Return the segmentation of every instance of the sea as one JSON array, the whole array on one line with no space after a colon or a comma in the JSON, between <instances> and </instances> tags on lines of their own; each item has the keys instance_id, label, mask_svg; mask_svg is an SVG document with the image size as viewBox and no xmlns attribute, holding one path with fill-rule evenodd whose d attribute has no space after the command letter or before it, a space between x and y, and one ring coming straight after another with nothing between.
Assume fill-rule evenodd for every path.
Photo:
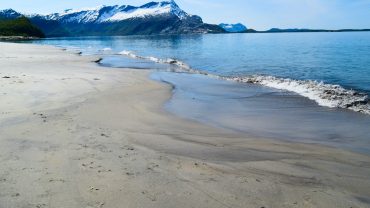
<instances>
[{"instance_id":1,"label":"sea","mask_svg":"<svg viewBox=\"0 0 370 208\"><path fill-rule=\"evenodd\" d=\"M347 32L337 33L323 32L321 33L276 33L254 34L212 34L178 35L90 37L51 38L31 41L31 43L51 45L63 48L69 51L79 52L83 55L100 55L103 59L99 64L110 67L109 70L125 70L133 68L153 71L149 78L173 85L173 95L164 106L167 111L185 119L195 120L204 124L236 131L257 138L266 138L325 145L337 148L343 148L370 155L370 32Z\"/></svg>"}]
</instances>

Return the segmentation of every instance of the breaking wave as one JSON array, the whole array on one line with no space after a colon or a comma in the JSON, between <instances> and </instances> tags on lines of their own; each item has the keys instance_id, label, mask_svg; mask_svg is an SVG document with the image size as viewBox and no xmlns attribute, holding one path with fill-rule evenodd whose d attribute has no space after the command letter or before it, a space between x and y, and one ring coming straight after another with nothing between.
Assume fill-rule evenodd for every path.
<instances>
[{"instance_id":1,"label":"breaking wave","mask_svg":"<svg viewBox=\"0 0 370 208\"><path fill-rule=\"evenodd\" d=\"M191 69L191 67L186 64L185 63L175 59L169 58L163 59L150 56L142 56L138 55L131 51L128 51L124 50L119 53L121 55L123 55L127 56L131 58L141 59L155 62L156 63L169 64L178 66L184 69Z\"/></svg>"},{"instance_id":2,"label":"breaking wave","mask_svg":"<svg viewBox=\"0 0 370 208\"><path fill-rule=\"evenodd\" d=\"M280 78L271 76L252 75L254 76L250 76L227 78L231 80L239 82L259 84L265 86L278 89L294 92L300 95L308 98L314 101L320 105L332 108L345 108L350 109L357 112L361 112L370 115L370 106L369 99L367 94L358 92L353 90L349 90L342 87L338 85L328 84L321 82L310 80L297 80L286 78Z\"/></svg>"},{"instance_id":3,"label":"breaking wave","mask_svg":"<svg viewBox=\"0 0 370 208\"><path fill-rule=\"evenodd\" d=\"M170 58L163 59L150 56L141 56L136 54L131 51L123 51L118 54L127 56L131 58L147 60L157 63L166 64L177 66L176 69L172 69L173 72L181 72L201 74L225 80L234 81L244 83L251 83L282 90L293 92L305 97L314 101L319 105L332 108L344 108L370 115L370 103L369 101L368 94L346 89L339 85L327 84L322 82L311 80L297 80L286 78L280 78L272 76L254 75L249 76L227 77L209 74L203 71L194 69L182 61Z\"/></svg>"}]
</instances>

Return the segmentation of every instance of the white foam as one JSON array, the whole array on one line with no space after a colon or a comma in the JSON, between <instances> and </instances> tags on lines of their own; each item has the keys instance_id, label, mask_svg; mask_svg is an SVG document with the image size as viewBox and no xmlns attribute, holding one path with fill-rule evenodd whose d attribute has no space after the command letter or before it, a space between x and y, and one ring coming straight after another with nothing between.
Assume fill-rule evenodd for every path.
<instances>
[{"instance_id":1,"label":"white foam","mask_svg":"<svg viewBox=\"0 0 370 208\"><path fill-rule=\"evenodd\" d=\"M310 80L296 80L285 78L279 78L271 76L265 76L256 75L252 76L239 77L227 78L234 81L249 83L260 84L269 87L289 91L294 92L300 95L308 98L314 101L320 105L332 108L345 108L353 110L359 112L370 114L370 105L368 101L368 97L366 94L357 92L353 90L344 89L344 88L338 85L328 84L321 82Z\"/></svg>"},{"instance_id":2,"label":"white foam","mask_svg":"<svg viewBox=\"0 0 370 208\"><path fill-rule=\"evenodd\" d=\"M169 64L174 65L179 67L179 71L195 73L197 73L197 71L192 69L192 68L183 62L172 58L167 58L163 59L151 56L142 56L138 55L131 51L124 50L119 53L119 55L123 55L127 56L131 58L141 59L151 61L157 63L165 64ZM199 71L198 73L200 73Z\"/></svg>"},{"instance_id":3,"label":"white foam","mask_svg":"<svg viewBox=\"0 0 370 208\"><path fill-rule=\"evenodd\" d=\"M118 54L123 55L133 58L137 58L141 59L141 57L136 55L136 54L131 51L127 51L126 50L122 51Z\"/></svg>"}]
</instances>

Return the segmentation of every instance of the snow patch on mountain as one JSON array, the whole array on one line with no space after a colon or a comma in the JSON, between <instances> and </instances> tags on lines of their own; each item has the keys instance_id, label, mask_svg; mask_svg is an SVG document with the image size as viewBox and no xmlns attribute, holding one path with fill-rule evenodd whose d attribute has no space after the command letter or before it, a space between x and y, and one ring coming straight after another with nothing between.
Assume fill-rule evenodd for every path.
<instances>
[{"instance_id":1,"label":"snow patch on mountain","mask_svg":"<svg viewBox=\"0 0 370 208\"><path fill-rule=\"evenodd\" d=\"M21 14L12 9L3 9L5 10L0 10L0 17L3 18L16 18L22 16Z\"/></svg>"},{"instance_id":2,"label":"snow patch on mountain","mask_svg":"<svg viewBox=\"0 0 370 208\"><path fill-rule=\"evenodd\" d=\"M163 7L159 5L158 5L151 7L147 8L143 8L133 9L129 11L124 11L115 13L114 15L108 18L102 20L105 21L119 21L132 18L138 17L153 16L170 13L171 11L171 7L168 5Z\"/></svg>"},{"instance_id":3,"label":"snow patch on mountain","mask_svg":"<svg viewBox=\"0 0 370 208\"><path fill-rule=\"evenodd\" d=\"M119 5L111 6L101 6L94 8L85 8L76 10L70 9L60 13L56 13L44 16L45 18L51 20L55 20L72 23L94 23L115 22L135 18L141 18L153 16L171 14L176 16L180 19L184 19L191 16L185 12L173 1L151 2L141 6L137 7L128 5L118 6Z\"/></svg>"}]
</instances>

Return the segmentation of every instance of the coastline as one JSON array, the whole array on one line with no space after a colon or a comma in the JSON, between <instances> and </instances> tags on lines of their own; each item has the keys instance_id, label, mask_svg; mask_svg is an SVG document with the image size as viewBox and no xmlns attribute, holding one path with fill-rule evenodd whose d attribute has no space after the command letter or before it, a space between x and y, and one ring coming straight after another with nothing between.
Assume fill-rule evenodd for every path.
<instances>
[{"instance_id":1,"label":"coastline","mask_svg":"<svg viewBox=\"0 0 370 208\"><path fill-rule=\"evenodd\" d=\"M0 41L18 41L33 40L37 40L42 38L35 37L19 36L0 36Z\"/></svg>"},{"instance_id":2,"label":"coastline","mask_svg":"<svg viewBox=\"0 0 370 208\"><path fill-rule=\"evenodd\" d=\"M157 71L150 74L150 78L159 81L173 85L172 96L165 104L165 110L177 116L220 128L227 129L242 133L246 137L280 140L330 146L370 155L370 137L368 127L370 123L370 117L365 114L345 109L320 106L316 102L298 94L252 83L241 83L222 80L199 74L164 72Z\"/></svg>"},{"instance_id":3,"label":"coastline","mask_svg":"<svg viewBox=\"0 0 370 208\"><path fill-rule=\"evenodd\" d=\"M47 46L0 43L2 50L0 54L0 83L2 96L0 126L0 159L2 163L0 170L0 207L119 207L123 204L129 207L370 207L370 157L348 151L321 146L247 137L239 133L207 126L171 115L163 110L163 105L171 95L171 86L148 79L150 71L136 70L116 70L95 65L96 57L83 57Z\"/></svg>"}]
</instances>

